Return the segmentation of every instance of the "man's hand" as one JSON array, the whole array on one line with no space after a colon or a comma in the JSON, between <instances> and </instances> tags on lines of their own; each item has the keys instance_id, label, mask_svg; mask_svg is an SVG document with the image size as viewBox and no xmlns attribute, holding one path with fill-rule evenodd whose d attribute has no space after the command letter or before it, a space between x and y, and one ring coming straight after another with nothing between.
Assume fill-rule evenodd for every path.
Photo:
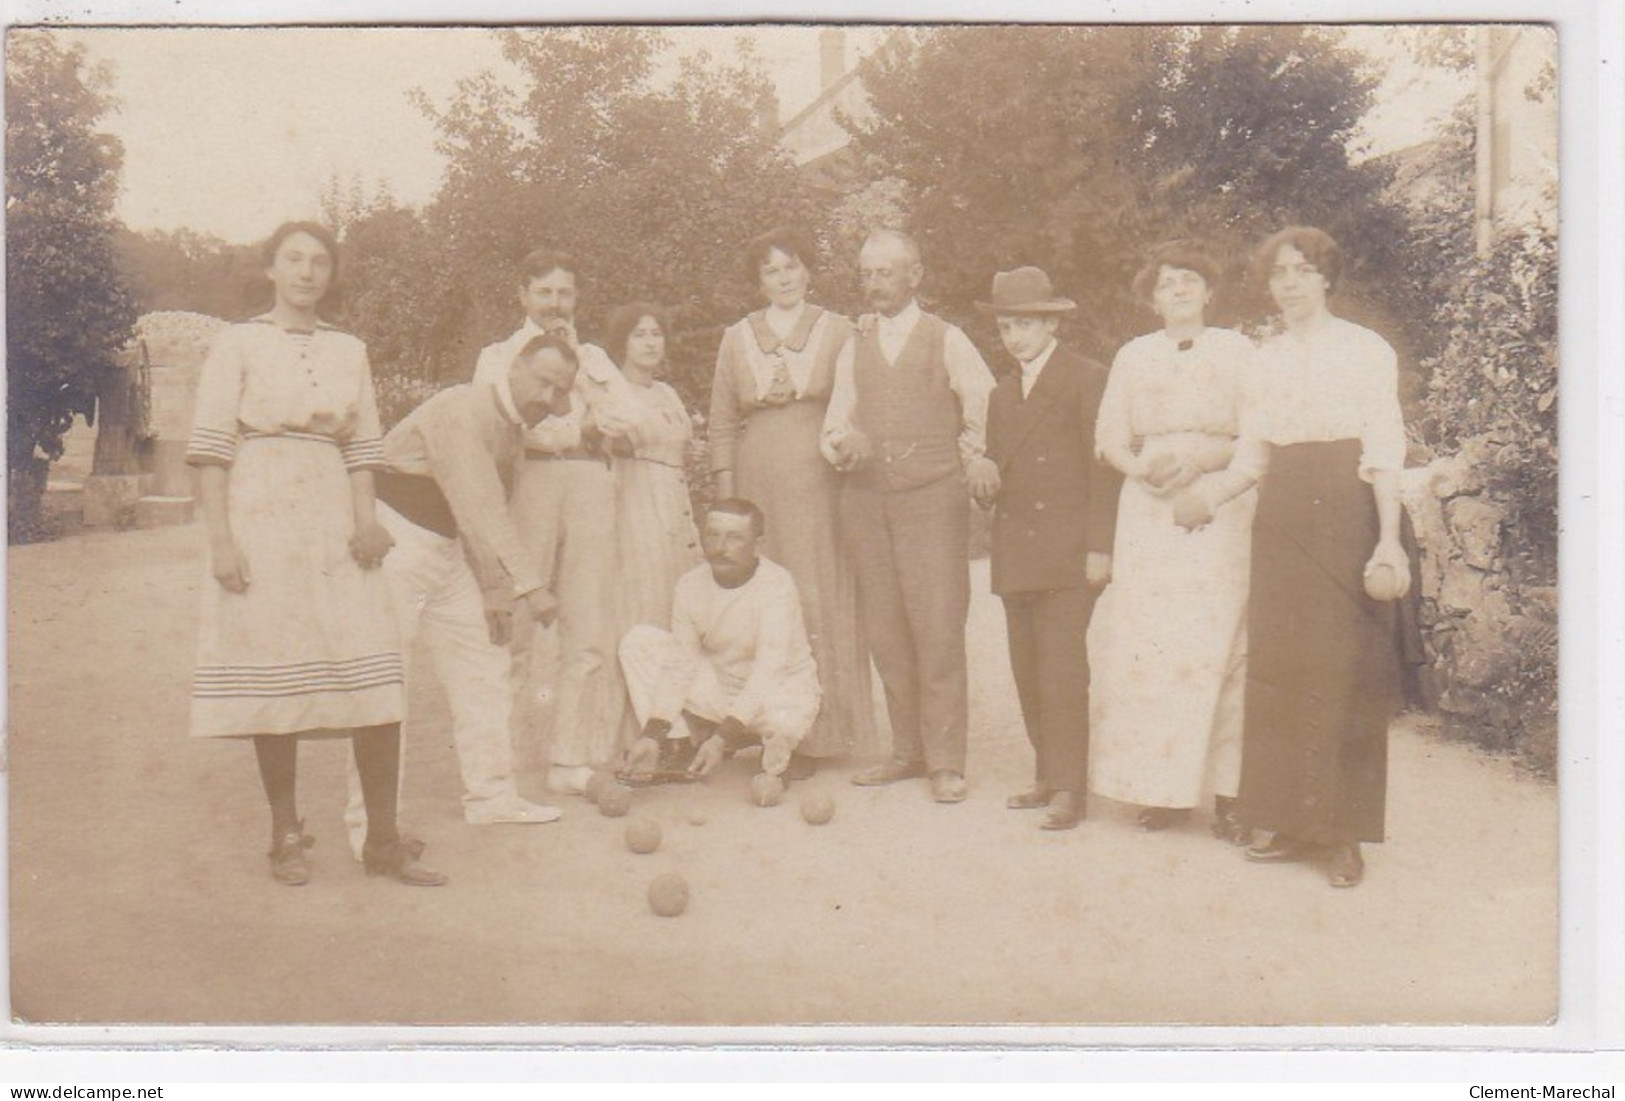
<instances>
[{"instance_id":1,"label":"man's hand","mask_svg":"<svg viewBox=\"0 0 1625 1101\"><path fill-rule=\"evenodd\" d=\"M1001 481L997 464L985 456L971 460L966 467L966 480L972 497L978 505L984 508L991 507L999 492Z\"/></svg>"},{"instance_id":2,"label":"man's hand","mask_svg":"<svg viewBox=\"0 0 1625 1101\"><path fill-rule=\"evenodd\" d=\"M690 774L702 777L707 776L717 768L725 757L726 741L720 731L711 736L699 746L694 759L688 770Z\"/></svg>"},{"instance_id":3,"label":"man's hand","mask_svg":"<svg viewBox=\"0 0 1625 1101\"><path fill-rule=\"evenodd\" d=\"M660 755L660 743L654 738L644 734L637 739L627 752L625 763L625 772L635 776L651 776L658 766Z\"/></svg>"},{"instance_id":4,"label":"man's hand","mask_svg":"<svg viewBox=\"0 0 1625 1101\"><path fill-rule=\"evenodd\" d=\"M511 641L513 633L513 613L511 608L489 608L485 608L485 618L489 636L492 643L497 646L506 646Z\"/></svg>"},{"instance_id":5,"label":"man's hand","mask_svg":"<svg viewBox=\"0 0 1625 1101\"><path fill-rule=\"evenodd\" d=\"M377 568L394 544L392 536L379 523L373 522L359 527L349 542L349 548L352 556L363 569Z\"/></svg>"},{"instance_id":6,"label":"man's hand","mask_svg":"<svg viewBox=\"0 0 1625 1101\"><path fill-rule=\"evenodd\" d=\"M231 539L227 538L212 545L211 570L216 581L229 592L240 594L246 591L250 581L248 565L245 557Z\"/></svg>"},{"instance_id":7,"label":"man's hand","mask_svg":"<svg viewBox=\"0 0 1625 1101\"><path fill-rule=\"evenodd\" d=\"M1112 560L1110 555L1099 552L1087 552L1085 562L1087 583L1094 588L1100 588L1106 585L1111 579Z\"/></svg>"},{"instance_id":8,"label":"man's hand","mask_svg":"<svg viewBox=\"0 0 1625 1101\"><path fill-rule=\"evenodd\" d=\"M573 350L579 351L579 343L574 324L571 320L560 317L555 317L547 320L542 327L546 333L562 338Z\"/></svg>"},{"instance_id":9,"label":"man's hand","mask_svg":"<svg viewBox=\"0 0 1625 1101\"><path fill-rule=\"evenodd\" d=\"M836 455L835 468L843 473L855 471L872 457L873 446L865 434L855 428L831 439L831 448Z\"/></svg>"},{"instance_id":10,"label":"man's hand","mask_svg":"<svg viewBox=\"0 0 1625 1101\"><path fill-rule=\"evenodd\" d=\"M1214 511L1204 495L1194 491L1186 490L1173 499L1173 517L1176 524L1187 531L1196 531L1207 526L1214 519Z\"/></svg>"}]
</instances>

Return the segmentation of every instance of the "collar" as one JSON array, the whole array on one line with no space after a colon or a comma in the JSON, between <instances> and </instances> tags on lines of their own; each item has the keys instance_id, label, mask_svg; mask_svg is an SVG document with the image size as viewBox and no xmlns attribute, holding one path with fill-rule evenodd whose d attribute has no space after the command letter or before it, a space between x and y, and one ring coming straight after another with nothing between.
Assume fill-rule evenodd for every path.
<instances>
[{"instance_id":1,"label":"collar","mask_svg":"<svg viewBox=\"0 0 1625 1101\"><path fill-rule=\"evenodd\" d=\"M513 424L524 427L523 419L519 413L511 389L511 382L509 376L505 373L490 384L496 392L497 403L505 418Z\"/></svg>"},{"instance_id":2,"label":"collar","mask_svg":"<svg viewBox=\"0 0 1625 1101\"><path fill-rule=\"evenodd\" d=\"M1047 345L1038 355L1028 362L1021 364L1021 372L1024 378L1032 378L1037 376L1042 370L1058 346L1058 339L1052 338Z\"/></svg>"},{"instance_id":3,"label":"collar","mask_svg":"<svg viewBox=\"0 0 1625 1101\"><path fill-rule=\"evenodd\" d=\"M770 355L782 348L797 354L803 351L814 327L824 312L822 308L810 303L804 303L795 325L788 334L781 339L768 322L768 309L759 310L748 315L748 321L759 348L764 355Z\"/></svg>"},{"instance_id":4,"label":"collar","mask_svg":"<svg viewBox=\"0 0 1625 1101\"><path fill-rule=\"evenodd\" d=\"M729 591L736 591L748 585L760 572L762 558L758 557L751 567L750 571L734 584L724 584L712 573L712 582L719 588Z\"/></svg>"},{"instance_id":5,"label":"collar","mask_svg":"<svg viewBox=\"0 0 1625 1101\"><path fill-rule=\"evenodd\" d=\"M882 314L876 314L877 324L880 331L889 335L906 335L920 319L922 311L915 297L894 317L888 317Z\"/></svg>"}]
</instances>

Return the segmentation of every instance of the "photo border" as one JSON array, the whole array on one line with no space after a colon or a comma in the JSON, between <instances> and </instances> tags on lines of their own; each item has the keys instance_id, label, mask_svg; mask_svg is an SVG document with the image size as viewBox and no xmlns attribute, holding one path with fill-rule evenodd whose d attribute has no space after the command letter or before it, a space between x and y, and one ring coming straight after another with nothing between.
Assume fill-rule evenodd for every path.
<instances>
[{"instance_id":1,"label":"photo border","mask_svg":"<svg viewBox=\"0 0 1625 1101\"><path fill-rule=\"evenodd\" d=\"M243 3L223 12L201 0L84 0L61 19L47 0L7 0L5 22L60 25L453 25L555 22L723 23L746 22L1388 22L1491 21L1551 23L1559 35L1561 432L1560 745L1559 1018L1548 1027L1213 1027L1209 1026L837 1027L324 1027L230 1028L4 1026L2 1060L24 1048L72 1045L79 1060L89 1047L142 1048L138 1057L182 1058L224 1047L278 1050L277 1076L296 1071L285 1059L325 1068L336 1056L376 1068L367 1051L404 1044L429 1062L441 1062L448 1046L475 1045L496 1059L579 1054L588 1064L611 1052L617 1075L627 1074L626 1060L725 1056L731 1074L787 1057L798 1063L802 1048L832 1045L866 1065L888 1050L907 1064L920 1044L943 1056L960 1049L982 1057L1059 1047L1102 1056L1155 1055L1138 1073L1187 1074L1188 1052L1198 1067L1220 1053L1333 1054L1332 1067L1365 1050L1386 1067L1411 1067L1410 1056L1431 1052L1559 1053L1618 1048L1625 1036L1625 915L1621 848L1625 835L1625 703L1619 672L1624 669L1621 489L1625 482L1622 310L1621 175L1621 11L1608 0L1561 0L1555 3L1309 2L1305 0L1173 0L1089 6L1040 0L1023 5L1019 21L981 4L729 3L478 3L460 6L422 1Z\"/></svg>"}]
</instances>

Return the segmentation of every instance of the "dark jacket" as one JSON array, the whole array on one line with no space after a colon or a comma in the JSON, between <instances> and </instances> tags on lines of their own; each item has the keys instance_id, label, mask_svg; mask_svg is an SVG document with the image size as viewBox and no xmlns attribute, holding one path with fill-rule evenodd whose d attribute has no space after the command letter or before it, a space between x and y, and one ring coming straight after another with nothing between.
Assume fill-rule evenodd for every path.
<instances>
[{"instance_id":1,"label":"dark jacket","mask_svg":"<svg viewBox=\"0 0 1625 1101\"><path fill-rule=\"evenodd\" d=\"M1095 456L1094 435L1098 409L1108 372L1105 366L1072 352L1063 344L1054 349L1030 395L1023 399L1019 369L1002 378L990 398L987 419L987 454L999 467L1001 482L992 528L992 589L999 594L1085 587L1087 553L1111 554L1121 476Z\"/></svg>"}]
</instances>

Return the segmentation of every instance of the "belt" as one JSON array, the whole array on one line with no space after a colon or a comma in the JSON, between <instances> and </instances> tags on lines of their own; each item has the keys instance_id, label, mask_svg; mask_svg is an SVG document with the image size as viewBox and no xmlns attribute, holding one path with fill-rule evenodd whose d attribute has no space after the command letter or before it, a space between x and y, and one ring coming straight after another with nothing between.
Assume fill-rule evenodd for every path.
<instances>
[{"instance_id":1,"label":"belt","mask_svg":"<svg viewBox=\"0 0 1625 1101\"><path fill-rule=\"evenodd\" d=\"M608 465L609 460L604 456L582 449L575 449L559 452L547 451L526 447L524 451L524 458L531 460L567 461L584 461L599 462Z\"/></svg>"},{"instance_id":2,"label":"belt","mask_svg":"<svg viewBox=\"0 0 1625 1101\"><path fill-rule=\"evenodd\" d=\"M296 440L326 444L336 447L340 446L337 440L331 436L318 433L296 432L285 432L273 433L248 430L240 434L243 441L265 439Z\"/></svg>"}]
</instances>

